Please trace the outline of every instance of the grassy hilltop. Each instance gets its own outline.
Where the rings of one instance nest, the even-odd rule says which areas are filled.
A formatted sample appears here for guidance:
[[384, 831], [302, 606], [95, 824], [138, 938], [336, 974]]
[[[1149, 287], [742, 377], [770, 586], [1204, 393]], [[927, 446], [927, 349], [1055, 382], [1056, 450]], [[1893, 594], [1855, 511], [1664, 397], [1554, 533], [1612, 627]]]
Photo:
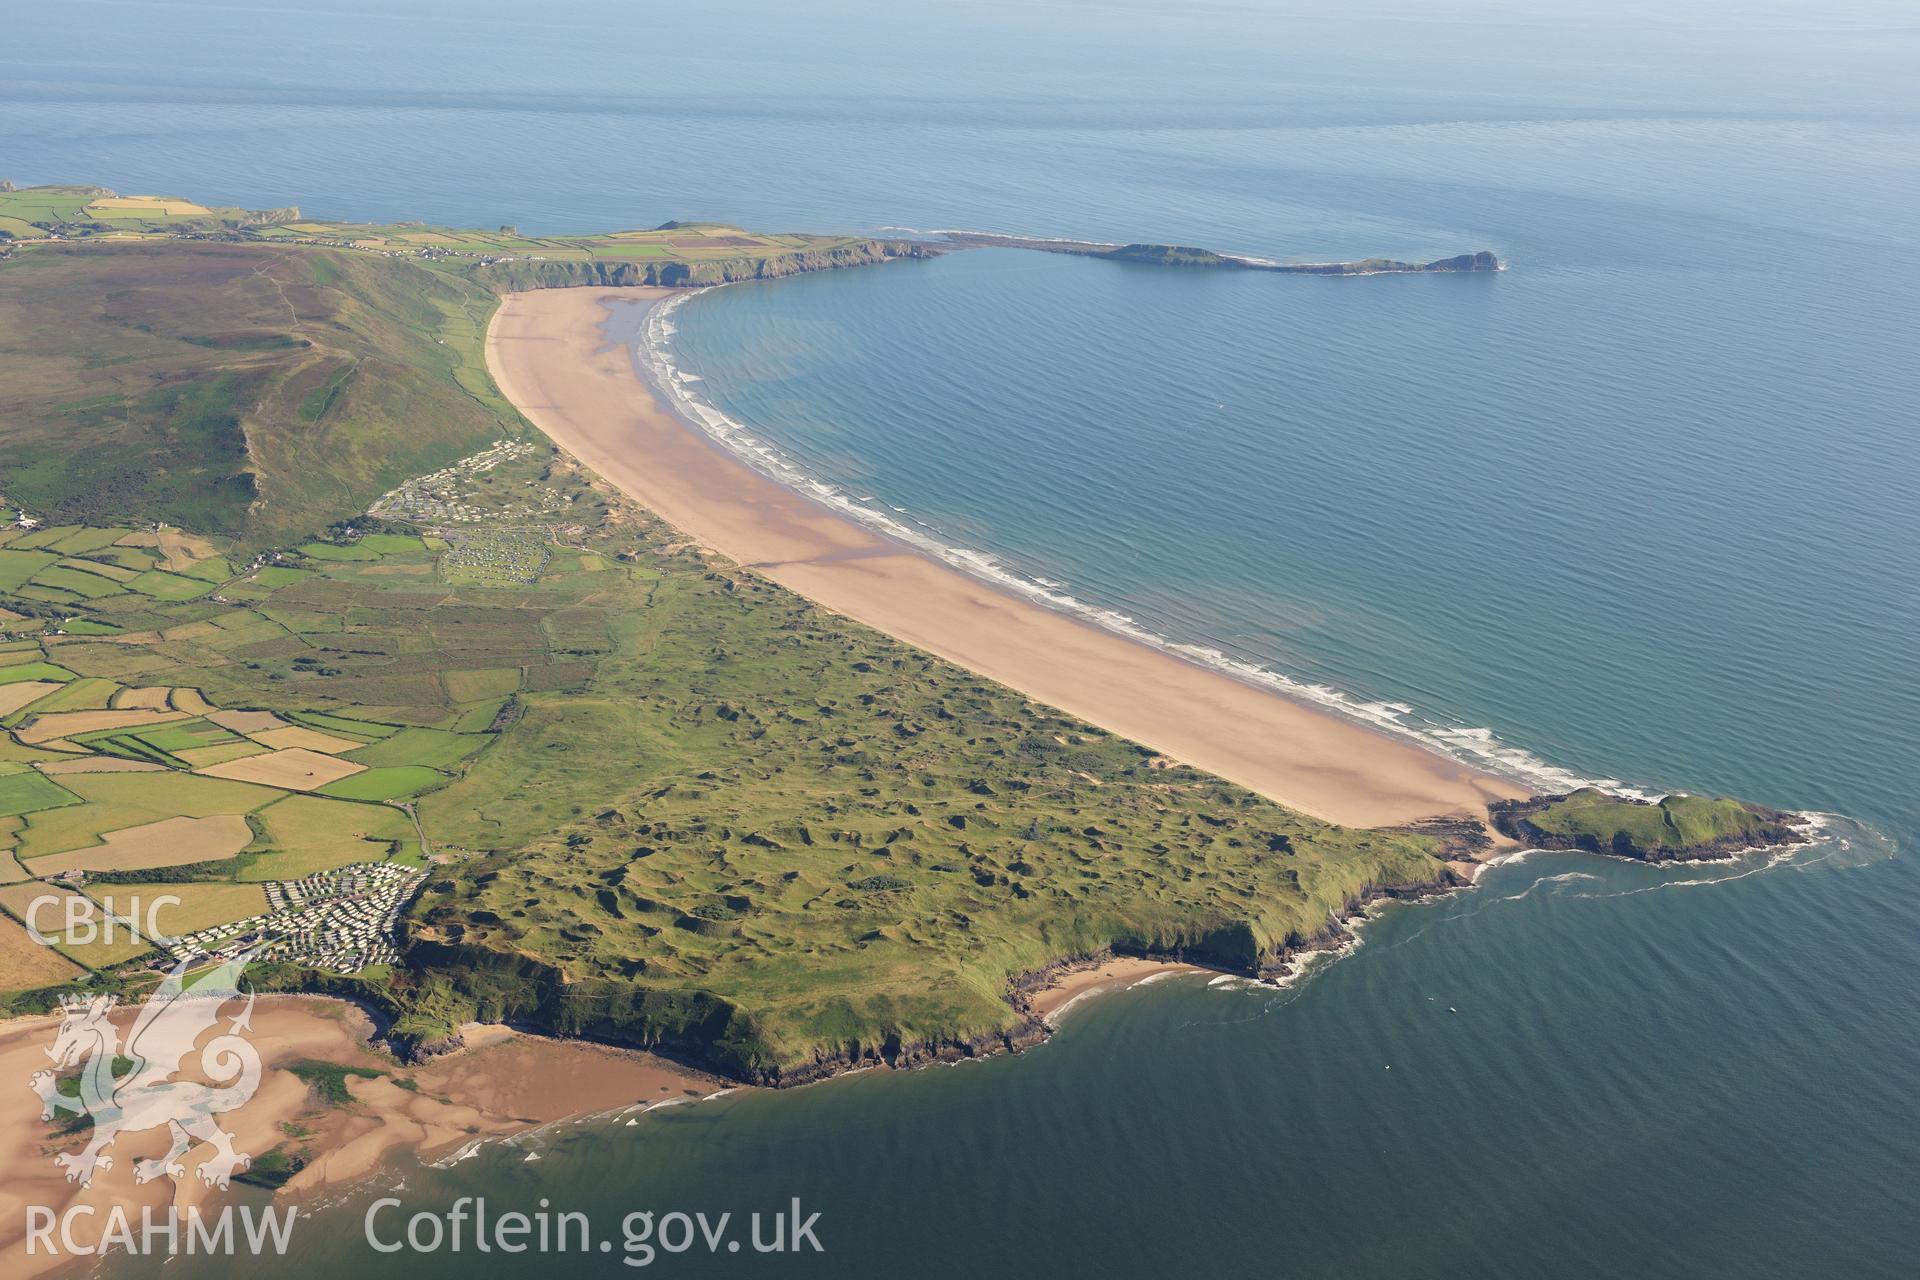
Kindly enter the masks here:
[[1584, 788], [1566, 795], [1502, 802], [1492, 807], [1492, 819], [1501, 832], [1535, 847], [1576, 849], [1657, 862], [1722, 857], [1751, 847], [1797, 843], [1805, 838], [1800, 817], [1727, 798], [1674, 794], [1651, 802], [1613, 796], [1594, 788]]
[[42, 989], [85, 972], [132, 984], [155, 954], [145, 939], [107, 950], [32, 946], [17, 917], [61, 873], [100, 902], [163, 884], [187, 900], [172, 927], [222, 929], [255, 917], [274, 886], [351, 867], [425, 868], [400, 959], [341, 977], [290, 959], [263, 980], [354, 992], [392, 1011], [402, 1037], [433, 1042], [463, 1019], [511, 1017], [622, 1042], [669, 1047], [745, 1078], [791, 1081], [876, 1052], [990, 1043], [1031, 1030], [1008, 996], [1016, 977], [1106, 947], [1192, 955], [1252, 973], [1279, 963], [1359, 898], [1446, 877], [1433, 837], [1331, 828], [1181, 766], [815, 607], [740, 568], [702, 554], [559, 457], [497, 398], [477, 358], [490, 287], [434, 259], [276, 237], [251, 240], [98, 233], [18, 245], [0, 265], [0, 491], [39, 524], [0, 527], [0, 992]]
[[408, 475], [432, 469], [518, 427], [518, 417], [487, 384], [479, 344], [494, 296], [466, 282], [410, 267], [342, 253], [210, 242], [131, 241], [95, 244], [50, 242], [0, 261], [0, 415], [8, 447], [0, 455], [0, 492], [55, 522], [107, 524], [150, 518], [258, 548], [322, 527]]
[[171, 196], [119, 196], [99, 186], [44, 186], [18, 190], [0, 189], [0, 244], [82, 239], [212, 239], [227, 242], [334, 248], [360, 255], [407, 260], [437, 272], [504, 289], [581, 285], [704, 285], [917, 256], [938, 251], [917, 243], [864, 237], [756, 233], [721, 223], [673, 221], [656, 228], [575, 235], [529, 236], [508, 225], [492, 230], [447, 227], [417, 222], [378, 224], [306, 219], [296, 207], [259, 211], [205, 206]]
[[360, 510], [372, 495], [525, 427], [485, 375], [481, 344], [499, 290], [573, 284], [694, 284], [882, 260], [912, 250], [862, 238], [755, 234], [713, 224], [669, 224], [662, 229], [573, 237], [536, 237], [408, 224], [351, 224], [301, 220], [298, 208], [258, 211], [204, 206], [177, 196], [117, 196], [100, 187], [62, 186], [0, 192], [0, 363], [0, 413], [10, 447], [0, 457], [0, 491], [57, 521], [118, 522], [137, 514], [258, 549]]

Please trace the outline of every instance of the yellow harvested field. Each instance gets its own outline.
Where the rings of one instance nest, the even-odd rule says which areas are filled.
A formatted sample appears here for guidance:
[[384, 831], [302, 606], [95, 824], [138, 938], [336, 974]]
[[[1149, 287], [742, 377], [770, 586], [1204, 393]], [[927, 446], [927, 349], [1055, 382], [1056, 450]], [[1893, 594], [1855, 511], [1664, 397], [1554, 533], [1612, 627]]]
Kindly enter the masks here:
[[355, 750], [369, 744], [351, 739], [338, 737], [300, 726], [291, 726], [252, 734], [253, 740], [263, 745], [277, 749], [298, 748], [332, 754]]
[[7, 715], [62, 687], [60, 683], [49, 681], [24, 681], [0, 686], [0, 715]]
[[206, 713], [206, 719], [233, 732], [249, 736], [262, 732], [287, 727], [286, 722], [270, 712], [264, 711], [225, 710]]
[[306, 749], [294, 748], [230, 761], [196, 770], [199, 774], [298, 791], [309, 791], [364, 770], [365, 766]]
[[245, 814], [286, 796], [284, 792], [247, 783], [172, 771], [156, 773], [70, 774], [59, 779], [59, 784], [89, 803], [40, 811], [30, 815], [19, 837], [18, 852], [27, 862], [41, 856], [97, 847], [111, 833], [172, 818]]
[[47, 762], [38, 766], [42, 772], [51, 775], [94, 773], [148, 772], [162, 771], [163, 766], [152, 762], [105, 756], [90, 755], [73, 759]]
[[158, 535], [157, 545], [162, 555], [161, 568], [171, 571], [183, 571], [199, 561], [211, 558], [218, 554], [214, 546], [207, 539], [172, 529], [162, 529]]
[[55, 985], [76, 978], [82, 970], [50, 947], [34, 942], [22, 924], [10, 918], [0, 916], [0, 991], [15, 991]]
[[[136, 911], [143, 924], [151, 923], [158, 934], [175, 937], [220, 924], [226, 924], [264, 913], [269, 909], [263, 884], [214, 882], [123, 884], [92, 887], [92, 896], [109, 910], [125, 916]], [[161, 904], [162, 898], [178, 898], [178, 903]]]
[[126, 871], [175, 866], [234, 857], [253, 840], [253, 830], [242, 815], [221, 815], [201, 818], [177, 817], [107, 833], [101, 845], [34, 858], [29, 869], [38, 876], [56, 875], [69, 871]]
[[197, 688], [185, 687], [177, 687], [172, 690], [170, 704], [174, 709], [197, 716], [204, 716], [215, 710]]
[[38, 715], [26, 726], [16, 731], [20, 741], [30, 744], [52, 742], [57, 739], [100, 730], [154, 724], [188, 718], [182, 712], [130, 709], [60, 712]]
[[88, 207], [93, 210], [150, 213], [184, 217], [209, 215], [210, 210], [194, 202], [177, 198], [153, 196], [128, 196], [124, 197], [105, 197], [92, 201]]
[[[76, 959], [86, 966], [105, 967], [152, 950], [147, 942], [134, 938], [126, 924], [114, 923], [111, 943], [98, 937], [105, 928], [107, 919], [90, 899], [73, 891], [36, 881], [0, 888], [0, 905], [16, 920], [24, 920], [36, 900], [52, 899], [34, 918], [43, 936], [58, 940], [68, 959]], [[16, 958], [23, 970], [37, 976], [22, 983], [21, 987], [49, 985], [73, 976], [71, 971], [46, 962], [34, 965], [31, 958], [23, 955]], [[94, 931], [90, 941], [68, 945], [64, 939], [66, 912], [65, 902], [71, 898], [84, 905], [75, 909], [75, 921], [85, 921], [80, 929]], [[46, 952], [58, 961], [62, 958], [50, 948], [36, 943], [23, 927], [19, 930], [18, 941], [38, 952]], [[9, 945], [0, 941], [0, 951]], [[9, 984], [0, 979], [0, 988]]]
[[[34, 901], [43, 896], [52, 895], [58, 900], [82, 896], [65, 889], [36, 882], [0, 887], [0, 908], [17, 920], [24, 920]], [[55, 918], [64, 919], [58, 907], [46, 908], [38, 919], [42, 932], [53, 935], [56, 931]]]
[[264, 753], [269, 749], [251, 741], [243, 740], [234, 742], [177, 751], [172, 753], [175, 757], [196, 768], [213, 765], [240, 758]]
[[115, 693], [109, 704], [115, 709], [137, 709], [166, 710], [170, 709], [169, 697], [173, 690], [167, 686], [148, 686], [122, 689]]

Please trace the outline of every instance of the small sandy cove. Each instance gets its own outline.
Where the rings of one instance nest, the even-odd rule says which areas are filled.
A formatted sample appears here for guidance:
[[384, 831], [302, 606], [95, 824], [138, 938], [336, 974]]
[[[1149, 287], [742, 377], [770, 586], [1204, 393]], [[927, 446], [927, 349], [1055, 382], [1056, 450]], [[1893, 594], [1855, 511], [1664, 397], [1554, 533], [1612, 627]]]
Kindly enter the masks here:
[[1096, 995], [1137, 985], [1147, 980], [1178, 973], [1209, 973], [1218, 972], [1187, 964], [1142, 957], [1109, 956], [1094, 964], [1063, 971], [1046, 986], [1032, 993], [1027, 1002], [1029, 1012], [1053, 1026], [1069, 1009]]
[[[251, 1101], [219, 1119], [239, 1150], [258, 1157], [281, 1145], [308, 1148], [312, 1161], [277, 1194], [296, 1198], [366, 1178], [393, 1154], [432, 1157], [477, 1138], [507, 1135], [551, 1122], [632, 1104], [707, 1095], [725, 1086], [647, 1054], [518, 1034], [504, 1027], [465, 1027], [467, 1049], [408, 1068], [367, 1047], [372, 1024], [356, 1006], [324, 997], [260, 997], [247, 1035], [268, 1069]], [[168, 1145], [165, 1129], [125, 1134], [108, 1149], [114, 1163], [85, 1190], [67, 1182], [52, 1156], [83, 1146], [83, 1136], [57, 1137], [28, 1081], [51, 1065], [45, 1054], [60, 1019], [53, 1015], [0, 1022], [0, 1274], [25, 1278], [75, 1264], [75, 1258], [26, 1255], [27, 1206], [46, 1206], [59, 1215], [71, 1204], [96, 1206], [94, 1218], [75, 1218], [74, 1236], [85, 1242], [98, 1237], [110, 1206], [124, 1206], [137, 1226], [141, 1206], [186, 1208], [218, 1203], [225, 1193], [209, 1189], [194, 1174], [206, 1151], [198, 1146], [183, 1158], [186, 1176], [135, 1184], [134, 1159], [161, 1155]], [[372, 1068], [385, 1075], [347, 1080], [352, 1106], [329, 1107], [288, 1066], [308, 1060]], [[113, 1015], [124, 1036], [138, 1009], [132, 1006]], [[417, 1090], [402, 1088], [395, 1079], [412, 1079]]]
[[486, 341], [486, 363], [504, 394], [560, 447], [691, 538], [820, 604], [1187, 764], [1235, 781], [1281, 804], [1345, 825], [1380, 826], [1443, 815], [1483, 818], [1489, 800], [1527, 794], [1518, 786], [997, 588], [820, 505], [749, 467], [658, 402], [623, 345], [612, 344], [602, 329], [612, 306], [652, 306], [670, 290], [573, 288], [510, 294], [497, 312]]

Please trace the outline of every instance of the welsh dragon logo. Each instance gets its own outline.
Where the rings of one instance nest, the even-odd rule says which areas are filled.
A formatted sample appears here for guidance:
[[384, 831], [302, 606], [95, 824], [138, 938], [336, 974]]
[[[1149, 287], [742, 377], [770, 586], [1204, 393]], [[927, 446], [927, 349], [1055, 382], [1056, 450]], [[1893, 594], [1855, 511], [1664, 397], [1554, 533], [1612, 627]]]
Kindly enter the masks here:
[[[246, 1168], [251, 1158], [233, 1147], [234, 1135], [222, 1129], [216, 1118], [245, 1104], [257, 1090], [263, 1073], [259, 1053], [241, 1034], [248, 1030], [255, 997], [249, 992], [244, 1007], [227, 1028], [198, 1051], [198, 1064], [214, 1085], [179, 1078], [201, 1035], [221, 1021], [221, 1007], [240, 996], [238, 981], [251, 954], [220, 963], [188, 988], [184, 982], [187, 960], [177, 963], [140, 1009], [123, 1047], [109, 1015], [115, 1004], [113, 995], [62, 997], [63, 1019], [48, 1054], [56, 1068], [34, 1073], [29, 1084], [43, 1102], [42, 1119], [51, 1120], [61, 1110], [90, 1117], [93, 1125], [88, 1143], [80, 1152], [55, 1155], [70, 1181], [89, 1186], [96, 1172], [110, 1170], [114, 1158], [104, 1152], [120, 1135], [167, 1127], [172, 1147], [163, 1157], [135, 1160], [136, 1182], [184, 1175], [181, 1159], [198, 1139], [213, 1150], [196, 1172], [209, 1185], [226, 1189], [233, 1174]], [[80, 1065], [78, 1096], [60, 1091], [58, 1073]]]

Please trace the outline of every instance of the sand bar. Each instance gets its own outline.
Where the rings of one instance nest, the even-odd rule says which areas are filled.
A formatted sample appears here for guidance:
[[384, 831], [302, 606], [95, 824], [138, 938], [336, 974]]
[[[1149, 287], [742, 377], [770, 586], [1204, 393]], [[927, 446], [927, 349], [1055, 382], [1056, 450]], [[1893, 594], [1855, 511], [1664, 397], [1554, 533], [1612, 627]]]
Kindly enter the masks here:
[[629, 350], [605, 332], [611, 306], [651, 306], [669, 290], [573, 288], [510, 294], [495, 315], [486, 342], [487, 365], [506, 396], [558, 445], [689, 537], [820, 604], [1185, 763], [1230, 779], [1282, 804], [1339, 823], [1374, 827], [1441, 815], [1483, 816], [1488, 800], [1528, 794], [1525, 788], [1001, 590], [820, 505], [751, 468], [660, 404], [635, 369]]

